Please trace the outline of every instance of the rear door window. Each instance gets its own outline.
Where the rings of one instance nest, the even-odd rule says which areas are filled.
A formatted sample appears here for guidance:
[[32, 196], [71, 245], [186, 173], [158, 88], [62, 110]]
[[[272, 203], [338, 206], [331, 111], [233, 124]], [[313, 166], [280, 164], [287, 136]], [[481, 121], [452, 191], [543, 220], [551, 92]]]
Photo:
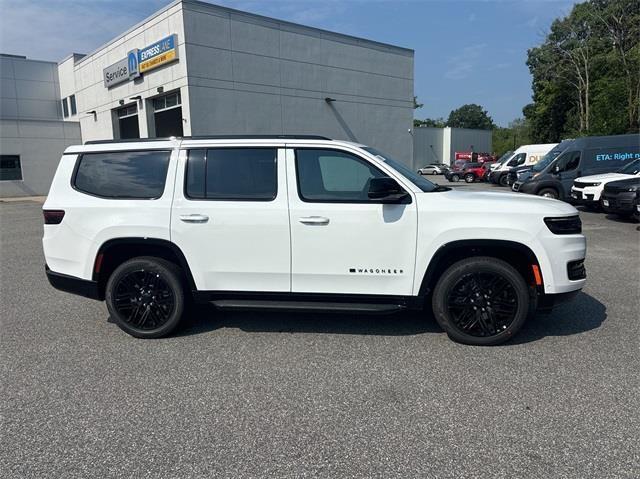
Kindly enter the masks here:
[[167, 172], [171, 151], [165, 150], [161, 151], [136, 151], [93, 153], [86, 153], [81, 156], [77, 165], [73, 185], [76, 190], [96, 196], [107, 198], [122, 199], [153, 199], [161, 197], [164, 191]]
[[186, 197], [193, 199], [200, 199], [236, 201], [270, 201], [275, 199], [277, 194], [277, 172], [276, 168], [277, 154], [277, 148], [215, 148], [207, 149], [189, 150], [185, 186]]

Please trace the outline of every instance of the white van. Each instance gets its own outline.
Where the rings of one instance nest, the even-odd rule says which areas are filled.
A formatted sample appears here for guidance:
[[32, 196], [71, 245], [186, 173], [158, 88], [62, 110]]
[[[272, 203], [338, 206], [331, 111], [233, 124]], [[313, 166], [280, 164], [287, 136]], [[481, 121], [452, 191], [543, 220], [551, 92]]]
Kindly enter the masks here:
[[540, 160], [552, 149], [558, 144], [556, 143], [540, 144], [524, 145], [519, 147], [508, 160], [503, 162], [490, 173], [488, 178], [491, 183], [499, 184], [502, 186], [507, 186], [507, 181], [509, 170], [514, 167], [523, 166], [527, 166], [535, 164]]

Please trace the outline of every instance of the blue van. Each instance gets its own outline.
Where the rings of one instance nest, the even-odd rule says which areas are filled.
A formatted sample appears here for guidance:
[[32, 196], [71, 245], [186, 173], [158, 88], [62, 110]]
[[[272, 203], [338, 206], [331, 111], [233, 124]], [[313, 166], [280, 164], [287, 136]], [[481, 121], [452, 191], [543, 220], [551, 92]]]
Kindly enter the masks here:
[[558, 199], [569, 200], [574, 179], [578, 177], [594, 175], [616, 171], [630, 162], [640, 157], [640, 135], [636, 134], [577, 138], [552, 162], [545, 168], [520, 185], [517, 191]]

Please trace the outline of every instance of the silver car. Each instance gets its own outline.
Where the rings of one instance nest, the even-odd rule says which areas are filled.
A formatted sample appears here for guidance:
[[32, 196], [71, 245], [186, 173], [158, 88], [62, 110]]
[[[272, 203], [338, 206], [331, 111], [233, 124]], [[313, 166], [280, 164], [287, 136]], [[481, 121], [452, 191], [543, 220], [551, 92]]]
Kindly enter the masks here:
[[418, 170], [419, 175], [436, 175], [443, 174], [445, 168], [441, 165], [426, 165]]

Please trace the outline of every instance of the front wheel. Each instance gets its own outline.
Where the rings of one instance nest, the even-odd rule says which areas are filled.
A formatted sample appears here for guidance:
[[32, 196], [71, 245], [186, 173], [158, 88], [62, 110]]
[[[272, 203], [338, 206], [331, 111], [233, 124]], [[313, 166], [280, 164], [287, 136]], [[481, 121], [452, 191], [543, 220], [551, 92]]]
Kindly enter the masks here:
[[465, 175], [464, 179], [466, 183], [472, 183], [475, 181], [475, 177], [474, 175], [469, 173]]
[[458, 342], [473, 345], [496, 345], [507, 341], [519, 331], [530, 313], [532, 304], [527, 286], [519, 272], [507, 263], [496, 258], [486, 257], [473, 257], [459, 261], [447, 269], [440, 278], [433, 292], [432, 305], [435, 318], [451, 339]]
[[554, 199], [559, 199], [559, 196], [558, 191], [552, 188], [544, 188], [538, 192], [538, 195], [541, 196]]
[[508, 186], [508, 178], [506, 174], [504, 174], [500, 176], [499, 181], [499, 185], [502, 186]]
[[124, 331], [137, 338], [158, 338], [170, 334], [179, 324], [185, 308], [185, 298], [181, 272], [176, 265], [160, 258], [152, 257], [138, 257], [127, 261], [116, 268], [107, 281], [105, 296], [108, 310], [117, 325]]

